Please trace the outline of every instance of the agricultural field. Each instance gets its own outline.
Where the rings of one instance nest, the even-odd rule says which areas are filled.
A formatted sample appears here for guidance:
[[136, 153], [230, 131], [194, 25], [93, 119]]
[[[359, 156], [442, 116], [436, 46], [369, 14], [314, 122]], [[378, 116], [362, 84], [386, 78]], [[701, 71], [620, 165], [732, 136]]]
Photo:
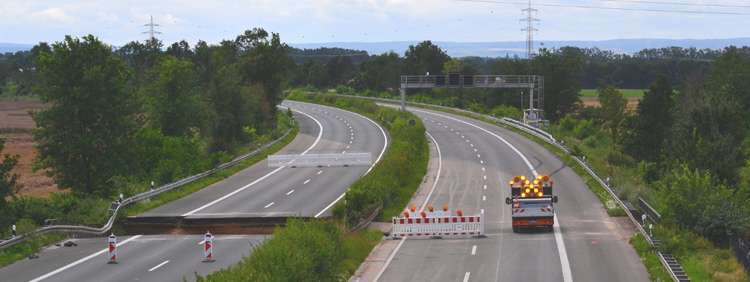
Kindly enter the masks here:
[[6, 139], [5, 147], [1, 154], [20, 155], [19, 163], [10, 173], [21, 175], [16, 187], [19, 191], [19, 194], [31, 196], [36, 196], [48, 198], [51, 192], [58, 191], [52, 179], [46, 176], [43, 171], [31, 172], [32, 162], [36, 154], [36, 152], [33, 147], [35, 143], [28, 132], [35, 127], [35, 123], [28, 113], [29, 110], [45, 109], [50, 107], [49, 104], [26, 102], [0, 102], [0, 138]]
[[[631, 89], [618, 89], [623, 96], [627, 98], [639, 98], [643, 97], [644, 93], [645, 90]], [[580, 92], [583, 98], [584, 97], [598, 97], [598, 94], [596, 89], [585, 89]]]

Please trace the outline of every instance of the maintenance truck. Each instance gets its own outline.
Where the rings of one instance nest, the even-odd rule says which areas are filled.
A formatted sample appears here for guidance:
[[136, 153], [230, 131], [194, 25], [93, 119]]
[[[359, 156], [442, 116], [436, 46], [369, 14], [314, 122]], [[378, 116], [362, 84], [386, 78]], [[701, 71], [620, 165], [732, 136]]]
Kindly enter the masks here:
[[522, 228], [543, 228], [547, 231], [553, 231], [554, 219], [554, 203], [558, 203], [558, 197], [552, 195], [554, 181], [551, 181], [548, 175], [540, 175], [535, 179], [531, 180], [523, 176], [515, 176], [510, 182], [511, 192], [511, 196], [505, 199], [506, 204], [511, 206], [513, 232], [516, 233]]

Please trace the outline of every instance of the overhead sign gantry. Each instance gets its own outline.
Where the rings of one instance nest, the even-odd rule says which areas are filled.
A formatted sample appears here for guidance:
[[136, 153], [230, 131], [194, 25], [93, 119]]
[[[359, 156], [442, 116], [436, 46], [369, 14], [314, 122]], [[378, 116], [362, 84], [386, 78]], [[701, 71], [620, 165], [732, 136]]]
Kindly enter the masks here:
[[[544, 77], [536, 75], [471, 75], [452, 72], [446, 75], [413, 75], [401, 76], [401, 107], [405, 112], [406, 106], [406, 89], [413, 88], [514, 88], [529, 89], [529, 109], [524, 111], [524, 121], [527, 123], [536, 123], [541, 120], [541, 113], [544, 107]], [[533, 99], [536, 92], [538, 99]]]

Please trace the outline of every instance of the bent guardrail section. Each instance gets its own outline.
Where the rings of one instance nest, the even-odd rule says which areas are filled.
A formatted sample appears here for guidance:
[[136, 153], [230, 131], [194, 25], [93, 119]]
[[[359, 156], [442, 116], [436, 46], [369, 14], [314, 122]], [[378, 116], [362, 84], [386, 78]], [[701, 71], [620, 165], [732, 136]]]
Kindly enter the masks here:
[[51, 225], [42, 227], [38, 229], [30, 234], [24, 234], [5, 241], [0, 242], [0, 250], [13, 245], [28, 240], [30, 236], [39, 235], [55, 232], [74, 232], [96, 234], [102, 234], [110, 230], [113, 225], [120, 208], [124, 206], [144, 199], [149, 198], [195, 181], [207, 176], [213, 174], [254, 156], [285, 138], [290, 133], [292, 129], [288, 129], [282, 136], [244, 155], [238, 157], [226, 163], [221, 164], [215, 168], [195, 175], [184, 178], [175, 182], [164, 185], [155, 189], [138, 194], [134, 196], [113, 202], [110, 206], [110, 211], [114, 212], [103, 227], [99, 228], [85, 226], [67, 225]]

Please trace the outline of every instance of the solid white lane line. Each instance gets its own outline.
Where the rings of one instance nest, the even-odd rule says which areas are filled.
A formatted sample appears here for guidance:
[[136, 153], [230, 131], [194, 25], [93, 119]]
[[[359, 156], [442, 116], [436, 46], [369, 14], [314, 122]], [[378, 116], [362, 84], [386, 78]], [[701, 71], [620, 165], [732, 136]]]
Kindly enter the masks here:
[[305, 183], [302, 184], [306, 184], [311, 181], [309, 179], [303, 182]]
[[[568, 282], [573, 282], [572, 274], [567, 254], [560, 230], [561, 226], [555, 213], [554, 219], [556, 224], [553, 227], [556, 241], [563, 274], [563, 281]], [[533, 176], [538, 174], [528, 159], [516, 148], [506, 140], [494, 133], [481, 127], [465, 121], [440, 114], [412, 109], [412, 111], [418, 111], [433, 114], [469, 125], [481, 130], [497, 138], [511, 148], [526, 164], [531, 171]], [[499, 261], [498, 263], [498, 269], [499, 267]]]
[[[380, 160], [384, 154], [388, 145], [388, 139], [386, 134], [383, 128], [379, 124], [372, 120], [360, 114], [354, 113], [352, 112], [351, 114], [358, 116], [374, 124], [378, 128], [379, 128], [383, 136], [384, 140], [384, 146], [381, 151], [378, 157], [373, 163], [369, 169], [363, 174], [363, 176], [369, 173], [373, 168]], [[345, 191], [336, 199], [330, 204], [317, 214], [316, 213], [315, 218], [319, 217], [321, 214], [333, 206], [337, 202], [345, 196]], [[352, 141], [349, 142], [352, 144]]]
[[271, 202], [271, 203], [265, 206], [264, 208], [267, 208], [273, 205], [275, 202]]
[[[99, 256], [104, 253], [109, 251], [109, 247], [104, 249], [86, 257], [53, 271], [46, 274], [28, 282], [37, 282], [50, 277], [56, 274], [75, 266], [88, 260], [95, 257]], [[118, 247], [123, 245], [142, 236], [143, 235], [136, 235], [121, 242], [117, 244]]]
[[[196, 209], [182, 215], [183, 216], [188, 216], [193, 214], [206, 208], [211, 206], [244, 190], [269, 177], [284, 168], [284, 166], [278, 168], [258, 179], [222, 197], [200, 207]], [[319, 121], [308, 114], [301, 112], [297, 110], [292, 110], [307, 116], [313, 120], [317, 123], [320, 129], [319, 133], [314, 143], [306, 150], [300, 155], [306, 154], [310, 150], [315, 147], [320, 140], [322, 135], [323, 129], [322, 125]]]
[[[440, 178], [442, 167], [442, 157], [441, 152], [439, 146], [437, 142], [429, 132], [425, 132], [430, 139], [432, 139], [433, 143], [436, 147], [438, 154], [438, 168], [436, 178], [431, 190], [428, 194], [420, 209], [421, 212], [424, 208], [427, 204]], [[384, 265], [380, 270], [376, 276], [373, 281], [377, 282], [379, 278], [388, 266], [400, 248], [407, 239], [408, 238], [403, 238], [392, 252], [386, 261]]]
[[476, 253], [477, 247], [478, 246], [474, 245], [471, 252], [471, 255], [475, 255]]
[[148, 270], [150, 272], [168, 263], [170, 261], [168, 260], [166, 261], [165, 261], [158, 265]]
[[296, 190], [292, 190], [287, 193], [285, 194], [288, 195], [289, 195], [295, 191]]

